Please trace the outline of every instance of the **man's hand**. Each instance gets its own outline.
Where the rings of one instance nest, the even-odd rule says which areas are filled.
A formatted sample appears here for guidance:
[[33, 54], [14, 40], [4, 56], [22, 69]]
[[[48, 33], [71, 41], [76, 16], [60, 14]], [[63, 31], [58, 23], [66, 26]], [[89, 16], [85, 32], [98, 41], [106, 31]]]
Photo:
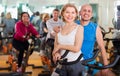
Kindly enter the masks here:
[[101, 76], [101, 75], [102, 74], [102, 75], [103, 76], [116, 76], [112, 71], [108, 69], [101, 70], [102, 73], [100, 74], [100, 75], [99, 75], [97, 76]]
[[52, 29], [57, 33], [60, 31], [60, 26], [56, 26]]

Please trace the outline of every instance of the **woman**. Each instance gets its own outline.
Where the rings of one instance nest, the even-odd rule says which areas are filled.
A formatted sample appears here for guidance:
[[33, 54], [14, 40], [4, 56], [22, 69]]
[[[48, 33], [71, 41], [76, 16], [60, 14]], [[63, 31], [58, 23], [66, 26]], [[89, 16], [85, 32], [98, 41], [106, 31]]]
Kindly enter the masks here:
[[49, 21], [49, 17], [50, 18], [48, 13], [44, 13], [42, 16], [42, 22], [40, 24], [40, 32], [42, 36], [43, 34], [43, 38], [45, 35], [45, 38], [48, 32], [47, 26], [46, 23], [48, 19]]
[[13, 46], [18, 52], [19, 50], [18, 59], [18, 68], [17, 72], [22, 72], [22, 68], [21, 65], [23, 57], [24, 51], [27, 50], [28, 50], [29, 42], [28, 44], [29, 35], [31, 34], [37, 36], [35, 37], [40, 37], [40, 35], [39, 34], [30, 22], [29, 19], [30, 17], [28, 13], [26, 12], [22, 12], [21, 15], [21, 20], [16, 23], [15, 28], [15, 32], [13, 42]]
[[66, 4], [65, 7], [64, 5], [61, 11], [61, 13], [63, 20], [65, 23], [58, 34], [56, 35], [55, 40], [53, 54], [53, 58], [54, 62], [55, 62], [60, 59], [62, 58], [60, 57], [64, 55], [63, 54], [67, 51], [65, 50], [69, 51], [67, 55], [63, 57], [66, 58], [67, 58], [67, 63], [69, 63], [73, 62], [72, 64], [68, 65], [62, 65], [61, 72], [59, 73], [56, 72], [56, 68], [55, 70], [52, 74], [52, 76], [58, 76], [62, 74], [62, 76], [82, 76], [81, 73], [82, 75], [82, 71], [84, 71], [84, 68], [80, 61], [82, 60], [82, 57], [79, 61], [75, 62], [81, 55], [81, 51], [79, 49], [81, 48], [83, 39], [83, 27], [76, 24], [74, 21], [76, 18], [78, 13], [76, 7], [74, 5], [70, 4]]
[[48, 31], [46, 23], [48, 19], [49, 21], [49, 17], [50, 18], [48, 13], [44, 13], [42, 16], [42, 20], [39, 27], [40, 27], [40, 31], [39, 32], [41, 36], [42, 34], [41, 43], [41, 47], [40, 45], [41, 51], [43, 51], [45, 50], [45, 44], [46, 38]]
[[15, 21], [12, 17], [10, 12], [9, 11], [6, 15], [5, 19], [3, 21], [4, 27], [5, 25], [3, 32], [3, 36], [6, 37], [7, 37], [13, 34], [14, 32]]

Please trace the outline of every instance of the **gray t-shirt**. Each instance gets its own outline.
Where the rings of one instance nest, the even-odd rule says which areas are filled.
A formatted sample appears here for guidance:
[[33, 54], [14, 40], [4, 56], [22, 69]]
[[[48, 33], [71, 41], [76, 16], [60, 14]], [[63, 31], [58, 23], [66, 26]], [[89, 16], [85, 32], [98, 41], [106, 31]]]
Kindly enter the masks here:
[[53, 32], [53, 28], [56, 26], [60, 26], [64, 25], [64, 22], [60, 19], [57, 20], [59, 21], [54, 21], [53, 18], [49, 19], [46, 23], [48, 30], [47, 38], [46, 39], [51, 38], [55, 39], [54, 38], [51, 34]]

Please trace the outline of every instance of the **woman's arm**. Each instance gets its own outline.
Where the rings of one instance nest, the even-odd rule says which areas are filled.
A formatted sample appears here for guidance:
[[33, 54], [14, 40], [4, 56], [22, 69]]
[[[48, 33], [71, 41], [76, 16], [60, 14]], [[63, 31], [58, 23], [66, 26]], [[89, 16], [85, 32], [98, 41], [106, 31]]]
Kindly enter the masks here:
[[58, 38], [57, 33], [55, 36], [54, 47], [52, 55], [54, 56], [56, 52], [57, 53], [59, 50], [58, 48], [57, 50], [58, 42]]
[[52, 53], [54, 63], [57, 63], [55, 62], [61, 58], [61, 56], [59, 50], [57, 51], [55, 51], [55, 49], [58, 44], [58, 37], [56, 33], [54, 44], [54, 49]]

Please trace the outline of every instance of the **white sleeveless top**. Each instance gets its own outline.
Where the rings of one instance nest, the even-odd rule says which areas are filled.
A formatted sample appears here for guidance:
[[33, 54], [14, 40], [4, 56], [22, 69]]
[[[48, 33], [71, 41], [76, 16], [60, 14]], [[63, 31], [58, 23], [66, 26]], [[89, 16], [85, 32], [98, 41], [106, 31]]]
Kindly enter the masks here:
[[[73, 31], [66, 35], [62, 35], [60, 31], [57, 35], [58, 37], [58, 42], [59, 44], [68, 45], [74, 45], [75, 39], [75, 37], [77, 30], [79, 26], [77, 26]], [[81, 51], [75, 53], [75, 52], [68, 51], [70, 52], [67, 54], [68, 55], [64, 57], [68, 59], [68, 63], [69, 62], [77, 60], [78, 56], [79, 57], [81, 53]], [[62, 50], [60, 51], [61, 57], [65, 52], [66, 50]]]

